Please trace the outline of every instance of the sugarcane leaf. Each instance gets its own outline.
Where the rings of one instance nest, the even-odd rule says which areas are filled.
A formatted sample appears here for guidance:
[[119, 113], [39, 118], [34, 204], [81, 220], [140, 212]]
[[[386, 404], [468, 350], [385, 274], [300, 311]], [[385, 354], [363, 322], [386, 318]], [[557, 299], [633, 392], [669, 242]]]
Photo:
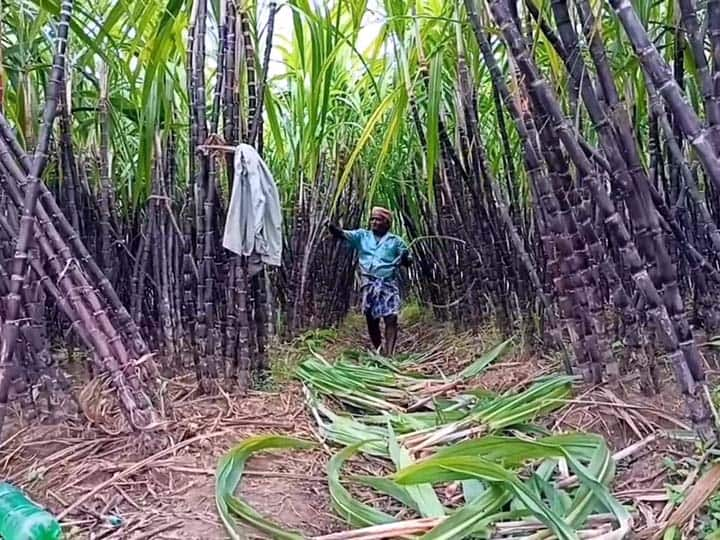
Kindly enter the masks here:
[[301, 540], [305, 538], [299, 533], [285, 530], [271, 521], [264, 518], [248, 505], [242, 498], [236, 497], [234, 493], [241, 480], [246, 462], [254, 453], [266, 450], [309, 449], [315, 446], [314, 442], [290, 437], [267, 435], [262, 435], [245, 439], [225, 454], [218, 463], [216, 470], [215, 499], [220, 518], [228, 533], [235, 540], [245, 539], [245, 535], [235, 520], [235, 517], [247, 524], [276, 538], [287, 540]]
[[382, 145], [375, 169], [373, 177], [368, 188], [368, 201], [373, 201], [376, 190], [383, 175], [384, 165], [394, 144], [399, 136], [405, 121], [406, 111], [408, 103], [408, 96], [404, 86], [399, 86], [391, 121], [385, 132]]
[[340, 472], [345, 461], [355, 455], [368, 441], [361, 442], [347, 447], [334, 455], [330, 460], [327, 467], [329, 488], [332, 505], [335, 512], [352, 525], [361, 527], [396, 522], [395, 518], [353, 498], [347, 489], [340, 483]]
[[463, 496], [466, 503], [472, 502], [475, 499], [481, 496], [485, 492], [487, 488], [481, 481], [472, 479], [464, 480], [461, 483], [463, 491]]
[[415, 500], [409, 494], [406, 488], [385, 477], [366, 475], [352, 475], [348, 477], [348, 481], [356, 482], [374, 489], [379, 492], [392, 497], [406, 506], [419, 513], [420, 511]]
[[364, 128], [345, 166], [333, 201], [332, 208], [334, 209], [338, 201], [343, 190], [346, 186], [353, 166], [358, 159], [362, 151], [371, 139], [373, 134], [379, 123], [400, 93], [402, 88], [399, 88], [390, 93], [382, 100], [366, 123]]
[[[420, 484], [418, 485], [411, 485], [406, 487], [408, 494], [415, 502], [418, 509], [423, 517], [440, 517], [445, 515], [445, 510], [439, 500], [431, 485], [427, 484]], [[413, 462], [412, 458], [406, 448], [399, 445], [391, 425], [388, 421], [388, 447], [390, 456], [397, 470], [410, 466]]]
[[530, 511], [533, 515], [546, 525], [562, 540], [577, 540], [577, 535], [564, 520], [549, 508], [512, 472], [497, 464], [476, 456], [470, 457], [436, 458], [400, 471], [393, 478], [401, 485], [422, 483], [428, 479], [429, 473], [422, 469], [432, 462], [433, 468], [431, 472], [433, 483], [458, 479], [473, 478], [499, 484], [513, 493], [517, 501]]
[[508, 339], [500, 343], [482, 355], [476, 360], [460, 372], [457, 376], [462, 379], [470, 379], [480, 374], [491, 364], [501, 358], [506, 352], [509, 346], [512, 342], [514, 338], [508, 338]]
[[434, 189], [435, 169], [439, 155], [439, 126], [440, 104], [442, 96], [442, 55], [437, 54], [433, 57], [430, 64], [428, 99], [427, 124], [427, 151], [428, 197], [433, 201], [434, 193]]
[[422, 536], [422, 540], [452, 540], [466, 537], [470, 533], [479, 533], [493, 521], [501, 517], [495, 513], [512, 499], [512, 494], [502, 486], [493, 484], [479, 497], [460, 508], [445, 520]]

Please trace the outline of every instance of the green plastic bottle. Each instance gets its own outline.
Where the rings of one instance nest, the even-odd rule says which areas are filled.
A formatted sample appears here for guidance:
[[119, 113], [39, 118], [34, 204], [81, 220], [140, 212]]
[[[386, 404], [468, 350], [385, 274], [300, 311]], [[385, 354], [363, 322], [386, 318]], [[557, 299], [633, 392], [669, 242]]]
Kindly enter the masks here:
[[62, 532], [58, 521], [54, 516], [26, 497], [22, 491], [7, 483], [0, 483], [0, 537], [4, 540], [61, 540]]

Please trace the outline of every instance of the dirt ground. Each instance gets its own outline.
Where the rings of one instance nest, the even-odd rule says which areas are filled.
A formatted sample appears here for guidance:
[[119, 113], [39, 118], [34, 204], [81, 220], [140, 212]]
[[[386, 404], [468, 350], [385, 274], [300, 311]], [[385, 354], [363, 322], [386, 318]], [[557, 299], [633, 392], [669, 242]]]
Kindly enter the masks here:
[[[299, 384], [284, 380], [276, 391], [229, 394], [219, 391], [214, 397], [200, 394], [190, 376], [166, 381], [165, 391], [168, 422], [157, 432], [141, 434], [111, 434], [107, 426], [91, 424], [76, 415], [59, 421], [30, 422], [18, 416], [17, 409], [7, 423], [5, 440], [0, 445], [0, 477], [26, 489], [32, 497], [62, 517], [66, 538], [95, 540], [100, 538], [209, 540], [228, 538], [216, 512], [214, 497], [214, 471], [221, 455], [246, 436], [271, 433], [317, 440], [313, 421], [306, 409]], [[347, 527], [331, 513], [325, 468], [330, 455], [321, 448], [313, 451], [263, 455], [250, 460], [239, 492], [255, 510], [286, 527], [312, 536], [342, 530]], [[557, 431], [583, 429], [603, 434], [616, 452], [665, 429], [688, 429], [680, 419], [679, 404], [658, 398], [651, 399], [634, 394], [621, 398], [605, 388], [589, 388], [576, 392], [574, 400], [545, 423]], [[622, 502], [639, 501], [640, 512], [636, 530], [649, 526], [668, 503], [666, 460], [685, 457], [693, 449], [686, 444], [659, 439], [618, 463], [616, 494]], [[491, 340], [468, 334], [452, 334], [444, 327], [422, 328], [406, 330], [401, 349], [426, 352], [423, 365], [439, 372], [490, 347]], [[519, 387], [542, 373], [554, 372], [558, 364], [546, 358], [512, 355], [490, 368], [480, 379], [480, 385], [495, 392]], [[362, 333], [330, 346], [339, 348], [361, 343]], [[291, 369], [292, 360], [280, 350], [276, 361], [286, 369]], [[248, 530], [248, 538], [263, 538]]]
[[[30, 494], [57, 514], [71, 506], [76, 506], [64, 519], [67, 538], [90, 539], [110, 538], [145, 539], [219, 539], [227, 537], [215, 510], [214, 487], [215, 466], [222, 454], [245, 437], [264, 433], [285, 434], [314, 439], [298, 385], [293, 383], [279, 392], [251, 392], [242, 396], [201, 397], [176, 403], [171, 414], [172, 420], [161, 433], [108, 436], [99, 429], [68, 420], [60, 425], [23, 427], [4, 443], [0, 452], [0, 476], [28, 490]], [[253, 507], [288, 527], [312, 534], [319, 534], [338, 529], [340, 525], [331, 514], [324, 472], [325, 456], [318, 450], [261, 456], [250, 461], [240, 492]], [[78, 505], [77, 500], [94, 491], [93, 495]]]

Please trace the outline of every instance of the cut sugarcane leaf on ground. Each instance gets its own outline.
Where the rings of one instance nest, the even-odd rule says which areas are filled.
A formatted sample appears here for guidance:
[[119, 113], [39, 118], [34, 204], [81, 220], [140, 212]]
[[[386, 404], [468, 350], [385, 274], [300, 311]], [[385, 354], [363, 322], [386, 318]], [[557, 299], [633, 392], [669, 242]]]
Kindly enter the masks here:
[[[375, 525], [389, 523], [396, 521], [393, 517], [353, 498], [349, 491], [340, 482], [340, 472], [345, 461], [357, 453], [364, 443], [359, 443], [348, 447], [334, 455], [328, 464], [328, 478], [332, 504], [335, 511], [350, 524], [360, 526]], [[410, 498], [406, 490], [402, 498]], [[400, 486], [397, 490], [404, 490]]]
[[[446, 512], [432, 488], [431, 483], [408, 486], [406, 487], [409, 496], [413, 499], [422, 517], [439, 517], [444, 516]], [[390, 455], [396, 469], [401, 469], [409, 466], [414, 462], [407, 449], [399, 445], [396, 437], [390, 425], [388, 425], [388, 447]]]
[[254, 453], [269, 450], [300, 450], [314, 448], [315, 442], [294, 438], [278, 436], [257, 436], [242, 441], [223, 456], [217, 466], [215, 495], [216, 505], [222, 522], [227, 532], [233, 540], [244, 540], [248, 537], [236, 521], [238, 520], [246, 525], [270, 535], [274, 538], [282, 540], [301, 540], [305, 538], [298, 532], [285, 530], [279, 525], [263, 517], [241, 498], [236, 496], [235, 492], [242, 478], [246, 462]]
[[[401, 364], [392, 370], [369, 354], [345, 351], [335, 362], [315, 354], [300, 363], [295, 376], [303, 383], [308, 407], [317, 424], [318, 433], [331, 455], [327, 467], [328, 485], [333, 512], [354, 529], [318, 537], [330, 540], [366, 540], [380, 538], [422, 538], [433, 540], [522, 538], [576, 540], [587, 538], [622, 539], [628, 534], [632, 516], [611, 494], [616, 465], [604, 438], [590, 433], [551, 433], [542, 424], [544, 416], [563, 407], [570, 396], [573, 376], [543, 376], [498, 395], [467, 384], [510, 348], [512, 340], [506, 340], [492, 347], [455, 376], [443, 378], [425, 374], [424, 365], [415, 365], [411, 374]], [[234, 450], [235, 459], [226, 458], [225, 493], [217, 506], [229, 514], [267, 533], [293, 536], [258, 515], [233, 493], [246, 459], [255, 451], [271, 447], [304, 448], [304, 442], [269, 439], [265, 442], [249, 439]], [[572, 474], [576, 482], [564, 482]]]
[[513, 338], [508, 338], [508, 339], [500, 343], [479, 357], [475, 361], [458, 373], [457, 377], [461, 379], [469, 379], [477, 376], [485, 371], [491, 364], [500, 359], [509, 351]]

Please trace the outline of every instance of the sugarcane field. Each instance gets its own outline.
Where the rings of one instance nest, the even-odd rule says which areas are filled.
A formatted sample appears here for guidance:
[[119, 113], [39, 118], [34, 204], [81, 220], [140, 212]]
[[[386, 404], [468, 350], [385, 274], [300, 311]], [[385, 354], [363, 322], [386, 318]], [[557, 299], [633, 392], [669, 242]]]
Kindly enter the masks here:
[[1, 0], [0, 16], [0, 540], [252, 540], [372, 540], [388, 539], [461, 540], [720, 540], [720, 0]]

